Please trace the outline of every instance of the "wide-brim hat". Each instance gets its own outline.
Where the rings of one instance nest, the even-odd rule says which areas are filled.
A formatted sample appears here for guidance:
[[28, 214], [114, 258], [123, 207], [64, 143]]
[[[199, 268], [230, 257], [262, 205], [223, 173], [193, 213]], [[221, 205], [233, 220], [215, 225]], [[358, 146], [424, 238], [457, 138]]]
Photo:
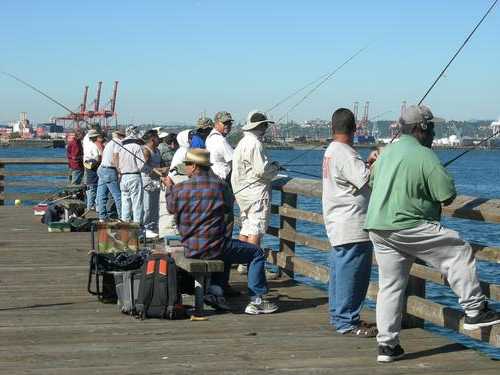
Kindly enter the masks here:
[[197, 165], [202, 166], [208, 167], [212, 165], [210, 162], [210, 152], [204, 149], [196, 148], [191, 148], [193, 149], [188, 149], [184, 160], [183, 161], [184, 164], [192, 163]]
[[276, 123], [274, 121], [268, 120], [267, 116], [263, 113], [259, 111], [251, 111], [248, 115], [246, 124], [242, 127], [242, 130], [250, 130], [254, 129], [260, 125], [263, 124], [272, 124]]
[[158, 137], [161, 139], [166, 138], [170, 133], [166, 131], [161, 130], [159, 131], [158, 132]]
[[89, 130], [88, 134], [88, 138], [98, 138], [96, 137], [102, 136], [102, 134], [96, 130], [94, 129], [90, 129], [92, 130]]
[[125, 131], [121, 129], [120, 129], [113, 131], [112, 134], [115, 135], [125, 137], [126, 135]]

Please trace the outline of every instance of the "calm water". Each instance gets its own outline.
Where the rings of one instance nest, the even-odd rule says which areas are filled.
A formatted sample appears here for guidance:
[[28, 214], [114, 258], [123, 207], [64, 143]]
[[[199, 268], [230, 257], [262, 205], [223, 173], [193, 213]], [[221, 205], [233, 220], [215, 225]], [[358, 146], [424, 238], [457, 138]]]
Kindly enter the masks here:
[[[481, 151], [471, 152], [451, 165], [448, 169], [454, 176], [458, 194], [489, 198], [500, 198], [500, 151]], [[457, 219], [443, 218], [443, 224], [460, 232], [463, 237], [472, 241], [500, 247], [499, 225], [482, 223], [475, 221]], [[323, 150], [311, 150], [292, 163], [301, 165], [294, 166], [290, 165], [289, 169], [320, 175]], [[500, 350], [444, 329], [428, 324], [427, 328], [433, 331], [447, 336], [454, 340], [475, 348], [495, 358], [500, 360]], [[64, 149], [0, 149], [0, 157], [64, 157]], [[428, 282], [427, 294], [428, 298], [437, 302], [456, 308], [460, 308], [455, 295], [447, 288]], [[500, 284], [500, 264], [495, 264], [484, 262], [479, 262], [479, 274], [481, 279], [491, 283]], [[325, 265], [328, 261], [328, 253], [313, 250], [297, 245], [297, 254], [312, 261]], [[273, 159], [285, 163], [303, 153], [303, 151], [287, 150], [273, 150], [269, 152]], [[326, 235], [323, 226], [299, 221], [297, 225], [300, 232], [304, 232], [315, 236], [322, 237]], [[299, 197], [299, 208], [317, 212], [321, 212], [321, 203], [319, 199]], [[33, 188], [22, 188], [26, 192], [40, 191], [36, 184], [45, 177], [19, 177], [20, 180], [30, 180], [34, 182]], [[460, 152], [455, 150], [436, 152], [443, 162], [447, 161]], [[300, 281], [325, 289], [326, 286], [303, 277], [297, 276]], [[264, 245], [276, 247], [277, 241], [274, 237], [266, 236]], [[48, 166], [44, 169], [63, 170], [64, 166]], [[372, 279], [377, 280], [376, 267], [372, 273]], [[279, 194], [274, 194], [273, 199], [279, 204]], [[272, 219], [272, 225], [278, 225], [277, 216]], [[362, 149], [361, 154], [366, 157], [368, 150]], [[495, 303], [494, 307], [500, 311], [500, 303]], [[27, 167], [19, 166], [11, 169], [27, 169]], [[305, 177], [290, 172], [290, 176]], [[369, 301], [368, 306], [373, 308], [374, 304]], [[53, 179], [63, 181], [64, 177]]]

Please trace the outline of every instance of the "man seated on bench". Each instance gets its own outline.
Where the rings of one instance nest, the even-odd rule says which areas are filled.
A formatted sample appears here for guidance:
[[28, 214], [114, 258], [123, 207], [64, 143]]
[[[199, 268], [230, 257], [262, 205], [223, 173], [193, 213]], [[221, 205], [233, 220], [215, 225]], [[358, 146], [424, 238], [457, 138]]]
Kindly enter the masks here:
[[226, 187], [226, 183], [211, 172], [210, 153], [203, 149], [189, 149], [183, 162], [189, 179], [173, 186], [170, 193], [167, 197], [167, 210], [175, 216], [176, 223], [187, 258], [211, 260], [219, 259], [224, 261], [226, 270], [222, 273], [216, 273], [212, 275], [211, 286], [205, 298], [206, 303], [216, 308], [225, 310], [229, 309], [222, 294], [222, 289], [228, 281], [231, 264], [249, 264], [248, 273], [248, 288], [251, 302], [246, 306], [245, 313], [255, 315], [275, 312], [279, 306], [262, 298], [268, 291], [265, 273], [265, 258], [264, 251], [255, 245], [230, 238], [227, 234], [226, 227], [226, 220], [232, 208], [229, 191]]

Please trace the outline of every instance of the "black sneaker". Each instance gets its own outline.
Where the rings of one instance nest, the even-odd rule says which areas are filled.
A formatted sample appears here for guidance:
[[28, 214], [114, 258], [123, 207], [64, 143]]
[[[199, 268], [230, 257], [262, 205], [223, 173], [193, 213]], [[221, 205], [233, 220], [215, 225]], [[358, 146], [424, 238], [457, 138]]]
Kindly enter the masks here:
[[478, 315], [474, 317], [465, 316], [464, 324], [463, 326], [465, 330], [473, 330], [489, 326], [500, 323], [500, 314], [497, 312], [486, 307], [483, 310], [479, 311]]
[[392, 362], [403, 357], [405, 353], [403, 349], [400, 345], [396, 345], [396, 346], [392, 348], [393, 347], [383, 345], [379, 345], [378, 348], [378, 352], [377, 361], [380, 362], [385, 363]]

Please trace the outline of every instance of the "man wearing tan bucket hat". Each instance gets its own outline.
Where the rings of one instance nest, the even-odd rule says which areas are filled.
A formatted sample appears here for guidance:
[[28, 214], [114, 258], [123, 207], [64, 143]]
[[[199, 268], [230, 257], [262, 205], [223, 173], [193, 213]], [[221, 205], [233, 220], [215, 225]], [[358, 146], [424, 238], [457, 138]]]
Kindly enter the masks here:
[[270, 124], [274, 124], [261, 111], [251, 111], [248, 116], [246, 124], [242, 128], [244, 135], [234, 151], [233, 157], [231, 181], [237, 204], [240, 208], [241, 221], [240, 240], [259, 246], [262, 237], [266, 232], [270, 214], [271, 184], [272, 179], [278, 174], [279, 166], [278, 162], [271, 162], [268, 158], [261, 140]]
[[268, 291], [265, 273], [265, 259], [264, 252], [260, 247], [230, 238], [227, 232], [228, 218], [231, 208], [231, 197], [224, 181], [211, 172], [210, 153], [203, 149], [189, 149], [183, 162], [188, 180], [174, 185], [167, 199], [167, 207], [169, 212], [175, 215], [177, 227], [180, 234], [186, 257], [198, 259], [222, 259], [225, 264], [225, 272], [212, 275], [212, 283], [205, 298], [206, 303], [216, 308], [225, 310], [229, 309], [225, 302], [222, 291], [227, 282], [232, 264], [249, 264], [248, 279], [248, 289], [251, 300], [244, 311], [248, 314], [272, 313], [278, 309], [277, 305], [262, 298]]

